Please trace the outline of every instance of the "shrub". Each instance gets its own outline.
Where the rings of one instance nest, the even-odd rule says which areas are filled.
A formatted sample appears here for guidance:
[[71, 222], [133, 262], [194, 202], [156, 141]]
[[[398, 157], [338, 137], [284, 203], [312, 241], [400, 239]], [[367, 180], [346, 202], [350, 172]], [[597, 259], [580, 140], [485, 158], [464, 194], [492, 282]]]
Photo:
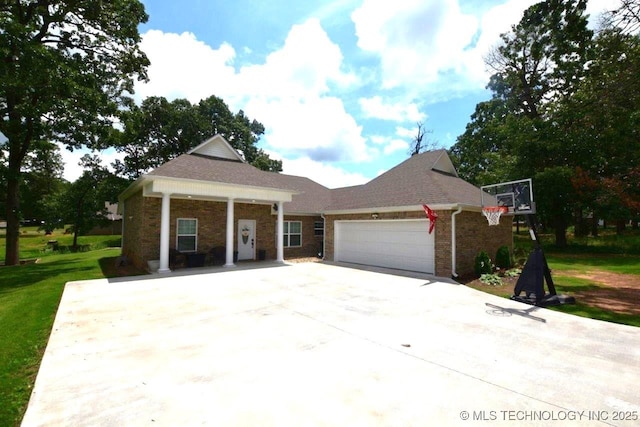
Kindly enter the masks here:
[[483, 274], [492, 274], [493, 270], [490, 259], [488, 255], [485, 251], [481, 251], [475, 258], [475, 263], [474, 268], [476, 276], [480, 277]]
[[513, 268], [515, 269], [510, 269], [504, 272], [504, 276], [507, 277], [518, 277], [522, 272], [522, 270], [518, 268]]
[[482, 274], [480, 278], [480, 281], [485, 284], [493, 286], [502, 286], [502, 280], [499, 275], [493, 274]]
[[510, 251], [508, 246], [505, 245], [500, 247], [497, 251], [496, 255], [495, 260], [496, 267], [503, 269], [508, 269], [512, 267]]

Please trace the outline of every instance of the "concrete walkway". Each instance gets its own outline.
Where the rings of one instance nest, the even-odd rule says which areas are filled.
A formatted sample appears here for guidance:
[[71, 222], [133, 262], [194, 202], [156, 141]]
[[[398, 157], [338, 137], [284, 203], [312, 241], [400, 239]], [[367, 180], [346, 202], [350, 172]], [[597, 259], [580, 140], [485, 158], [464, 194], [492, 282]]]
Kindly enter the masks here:
[[133, 280], [98, 280], [68, 283], [66, 287], [23, 424], [29, 426], [402, 426], [538, 425], [543, 426], [640, 425], [640, 329], [540, 309], [485, 294], [461, 285], [316, 263], [262, 268], [226, 270], [208, 274], [156, 276]]

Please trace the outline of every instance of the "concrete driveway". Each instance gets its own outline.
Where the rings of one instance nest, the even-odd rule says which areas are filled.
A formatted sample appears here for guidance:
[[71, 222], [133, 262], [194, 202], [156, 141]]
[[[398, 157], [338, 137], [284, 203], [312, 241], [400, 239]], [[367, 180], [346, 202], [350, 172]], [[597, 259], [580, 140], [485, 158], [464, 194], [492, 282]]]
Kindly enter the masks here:
[[195, 275], [148, 276], [143, 279], [78, 281], [67, 284], [22, 426], [55, 426], [328, 426], [621, 425], [640, 425], [640, 329], [576, 317], [505, 300], [457, 284], [440, 282], [428, 277], [405, 277], [326, 264], [310, 263], [251, 269], [235, 269]]

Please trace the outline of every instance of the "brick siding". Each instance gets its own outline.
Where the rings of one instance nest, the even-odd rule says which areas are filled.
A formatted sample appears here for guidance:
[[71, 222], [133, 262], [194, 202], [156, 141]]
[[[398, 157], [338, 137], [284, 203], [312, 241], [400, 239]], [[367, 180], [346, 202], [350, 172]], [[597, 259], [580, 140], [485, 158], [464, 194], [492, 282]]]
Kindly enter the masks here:
[[[147, 269], [147, 261], [159, 259], [160, 245], [161, 198], [142, 197], [142, 191], [125, 200], [125, 229], [123, 237], [123, 253], [138, 267]], [[226, 216], [227, 203], [184, 199], [170, 199], [170, 233], [169, 248], [176, 248], [176, 231], [178, 218], [194, 218], [198, 219], [197, 252], [207, 253], [216, 246], [226, 246]], [[277, 216], [272, 214], [270, 205], [236, 203], [234, 207], [234, 250], [237, 250], [237, 224], [239, 219], [256, 220], [256, 258], [259, 250], [265, 250], [265, 259], [277, 259], [276, 230]], [[314, 221], [322, 219], [318, 216], [285, 216], [285, 221], [291, 220], [302, 221], [302, 248], [284, 248], [284, 259], [303, 256], [316, 256], [322, 246], [322, 237], [314, 237]]]
[[[499, 246], [506, 245], [512, 250], [513, 246], [512, 235], [511, 217], [503, 218], [499, 226], [488, 226], [486, 218], [479, 212], [463, 212], [456, 216], [456, 272], [459, 276], [473, 274], [475, 257], [480, 250], [485, 250], [493, 260]], [[451, 218], [453, 211], [436, 211], [439, 217], [434, 230], [435, 248], [435, 275], [448, 278], [452, 275], [451, 246]], [[334, 261], [334, 239], [335, 221], [350, 220], [371, 220], [373, 213], [363, 213], [359, 214], [326, 215], [325, 246], [325, 259]], [[425, 214], [421, 211], [411, 211], [407, 212], [400, 212], [378, 213], [378, 220], [409, 219], [425, 219]]]

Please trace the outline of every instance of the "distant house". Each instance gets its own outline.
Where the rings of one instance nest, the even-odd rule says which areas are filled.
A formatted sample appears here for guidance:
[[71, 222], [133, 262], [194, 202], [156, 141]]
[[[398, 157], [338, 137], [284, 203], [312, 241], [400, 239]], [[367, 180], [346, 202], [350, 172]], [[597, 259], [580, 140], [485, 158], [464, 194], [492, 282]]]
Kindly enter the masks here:
[[108, 221], [92, 228], [87, 234], [90, 235], [119, 235], [122, 231], [122, 215], [118, 213], [118, 203], [111, 203], [107, 201], [104, 203], [106, 212], [105, 216]]
[[[219, 256], [227, 267], [241, 260], [266, 259], [282, 261], [286, 258], [323, 255], [326, 260], [363, 264], [430, 273], [440, 276], [460, 275], [472, 272], [475, 255], [482, 249], [494, 254], [501, 245], [512, 245], [511, 221], [505, 221], [499, 226], [489, 227], [480, 212], [479, 189], [459, 178], [445, 150], [438, 150], [415, 155], [364, 185], [333, 189], [329, 189], [307, 178], [263, 171], [247, 164], [222, 136], [217, 135], [138, 179], [120, 195], [119, 204], [123, 220], [123, 254], [140, 267], [146, 267], [150, 261], [158, 260], [158, 272], [169, 271], [175, 254], [208, 254], [209, 258]], [[439, 215], [432, 234], [422, 204], [426, 204]]]

